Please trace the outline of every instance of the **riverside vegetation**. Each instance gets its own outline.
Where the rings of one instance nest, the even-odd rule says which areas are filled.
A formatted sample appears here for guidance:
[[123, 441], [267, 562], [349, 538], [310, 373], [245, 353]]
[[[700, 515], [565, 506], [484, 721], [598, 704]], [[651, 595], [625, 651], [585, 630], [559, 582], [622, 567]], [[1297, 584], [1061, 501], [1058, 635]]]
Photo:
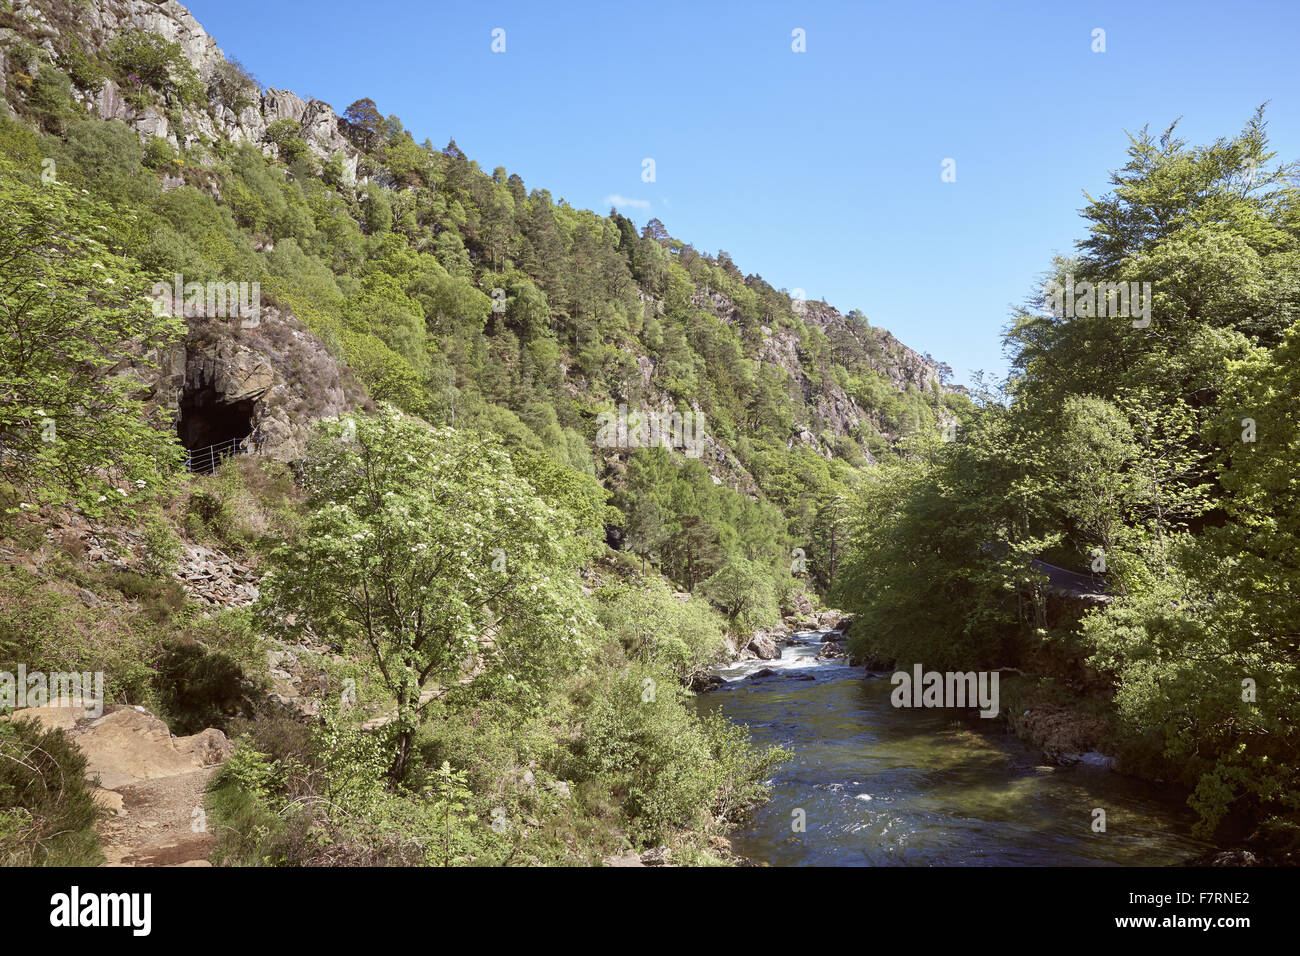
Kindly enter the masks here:
[[[1155, 307], [1146, 331], [1096, 315], [1053, 320], [1027, 308], [1008, 331], [1017, 369], [1002, 392], [947, 387], [945, 371], [854, 314], [799, 300], [648, 223], [576, 209], [500, 167], [488, 174], [454, 145], [417, 144], [398, 118], [359, 98], [324, 135], [301, 114], [266, 120], [274, 97], [236, 63], [145, 29], [157, 8], [141, 0], [78, 2], [0, 3], [7, 118], [0, 120], [0, 422], [5, 566], [0, 575], [0, 666], [104, 671], [109, 701], [147, 706], [180, 732], [219, 726], [237, 742], [207, 795], [218, 864], [583, 864], [664, 845], [674, 862], [727, 862], [726, 833], [761, 799], [780, 750], [755, 748], [742, 728], [689, 707], [691, 682], [793, 609], [821, 596], [854, 613], [856, 654], [941, 667], [1020, 667], [1020, 702], [1086, 709], [1131, 769], [1186, 785], [1207, 831], [1235, 826], [1276, 847], [1296, 833], [1296, 503], [1297, 216], [1289, 166], [1270, 172], [1262, 122], [1205, 149], [1141, 137], [1112, 194], [1091, 204], [1080, 258], [1053, 264], [1053, 276], [1153, 282]], [[213, 476], [185, 474], [171, 411], [158, 402], [157, 356], [202, 331], [149, 306], [148, 290], [178, 274], [197, 282], [258, 281], [266, 305], [295, 317], [335, 361], [357, 399], [285, 456], [230, 458]], [[94, 862], [93, 817], [76, 752], [25, 721], [0, 724], [5, 753], [43, 754], [63, 770], [56, 793], [20, 764], [0, 765], [0, 845], [7, 863]], [[707, 421], [705, 454], [598, 446], [598, 418], [619, 406], [689, 410]], [[205, 612], [173, 575], [183, 544], [205, 544], [258, 569], [262, 596], [254, 607]], [[1075, 566], [1100, 547], [1115, 599], [1098, 612], [1052, 619], [1029, 558]], [[272, 699], [268, 649], [316, 647], [322, 709], [308, 718]], [[59, 534], [70, 525], [139, 538], [131, 566], [103, 570]], [[1258, 441], [1237, 442], [1243, 416], [1255, 421]], [[312, 389], [311, 374], [279, 369], [297, 388]]]
[[[1295, 465], [1300, 459], [1300, 364], [1300, 219], [1293, 164], [1273, 161], [1261, 109], [1238, 135], [1193, 148], [1169, 131], [1135, 136], [1109, 195], [1088, 201], [1077, 257], [1053, 262], [1045, 278], [1057, 282], [1152, 282], [1155, 297], [1149, 325], [1093, 311], [1064, 318], [1034, 297], [1005, 330], [1015, 372], [1001, 388], [982, 389], [955, 442], [916, 441], [858, 488], [851, 507], [851, 540], [833, 590], [843, 606], [861, 614], [854, 632], [859, 653], [957, 668], [1017, 666], [1034, 675], [1010, 681], [1011, 713], [1081, 702], [1100, 730], [1090, 743], [1105, 743], [1130, 771], [1186, 786], [1202, 834], [1292, 854], [1300, 837], [1300, 510]], [[1043, 583], [1028, 563], [1035, 555], [1078, 570], [1101, 570], [1112, 600], [1083, 614], [1051, 615]]]

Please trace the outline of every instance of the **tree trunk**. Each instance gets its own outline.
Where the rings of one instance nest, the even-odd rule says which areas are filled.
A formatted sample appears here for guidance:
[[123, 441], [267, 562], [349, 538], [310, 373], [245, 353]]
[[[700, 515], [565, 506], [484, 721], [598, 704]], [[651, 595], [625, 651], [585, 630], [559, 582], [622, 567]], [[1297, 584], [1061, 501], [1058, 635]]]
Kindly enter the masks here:
[[396, 783], [400, 783], [404, 778], [413, 742], [414, 730], [403, 730], [399, 736], [397, 752], [389, 772], [390, 779]]

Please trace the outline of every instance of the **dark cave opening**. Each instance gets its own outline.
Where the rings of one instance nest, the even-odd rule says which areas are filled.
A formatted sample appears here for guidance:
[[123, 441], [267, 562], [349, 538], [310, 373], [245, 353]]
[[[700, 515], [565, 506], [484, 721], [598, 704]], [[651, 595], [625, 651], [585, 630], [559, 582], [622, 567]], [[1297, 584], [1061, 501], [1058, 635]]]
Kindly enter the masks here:
[[256, 401], [252, 399], [230, 403], [218, 400], [218, 394], [211, 390], [192, 390], [187, 388], [182, 395], [177, 422], [177, 435], [186, 449], [195, 450], [249, 436], [252, 431]]

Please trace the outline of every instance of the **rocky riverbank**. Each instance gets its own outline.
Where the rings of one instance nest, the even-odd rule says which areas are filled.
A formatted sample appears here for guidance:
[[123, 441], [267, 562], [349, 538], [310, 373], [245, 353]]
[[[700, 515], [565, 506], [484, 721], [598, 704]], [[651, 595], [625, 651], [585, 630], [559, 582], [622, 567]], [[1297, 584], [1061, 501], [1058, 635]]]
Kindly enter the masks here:
[[[822, 660], [841, 658], [845, 656], [844, 645], [852, 618], [835, 609], [817, 611], [805, 601], [804, 605], [785, 615], [778, 624], [770, 628], [758, 629], [743, 640], [733, 640], [725, 664], [732, 665], [747, 661], [781, 661], [790, 647], [807, 643], [797, 639], [796, 635], [814, 632], [823, 632], [817, 659]], [[699, 694], [716, 690], [726, 683], [726, 679], [713, 671], [698, 673], [691, 683], [691, 689]], [[776, 671], [764, 667], [746, 675], [750, 677], [770, 676]]]

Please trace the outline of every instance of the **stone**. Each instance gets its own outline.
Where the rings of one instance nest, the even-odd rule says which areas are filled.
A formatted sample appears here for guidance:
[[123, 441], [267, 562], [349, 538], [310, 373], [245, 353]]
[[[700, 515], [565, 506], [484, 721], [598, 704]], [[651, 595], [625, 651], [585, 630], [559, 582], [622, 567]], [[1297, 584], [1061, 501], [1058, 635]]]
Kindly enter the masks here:
[[46, 706], [38, 707], [21, 708], [6, 716], [0, 716], [0, 720], [34, 720], [45, 731], [57, 729], [69, 731], [79, 723], [92, 719], [87, 715], [85, 706]]
[[670, 850], [665, 845], [641, 852], [640, 859], [643, 865], [650, 866], [660, 866], [667, 865], [670, 858]]
[[128, 707], [116, 710], [97, 719], [75, 734], [75, 741], [87, 758], [87, 778], [99, 777], [102, 789], [116, 790], [139, 781], [191, 772], [203, 766], [188, 754], [180, 751], [175, 744], [165, 723], [151, 715]]
[[199, 733], [186, 737], [175, 738], [174, 743], [177, 751], [189, 757], [203, 767], [215, 766], [223, 762], [233, 753], [234, 745], [220, 729], [208, 728]]
[[755, 634], [746, 647], [758, 658], [764, 660], [770, 660], [780, 658], [782, 654], [782, 650], [768, 633], [760, 631]]
[[694, 677], [691, 682], [690, 689], [696, 693], [706, 693], [714, 691], [721, 687], [726, 683], [724, 679], [718, 675], [708, 674], [701, 674]]
[[122, 795], [115, 791], [98, 788], [92, 792], [92, 800], [101, 808], [117, 814], [125, 814]]

